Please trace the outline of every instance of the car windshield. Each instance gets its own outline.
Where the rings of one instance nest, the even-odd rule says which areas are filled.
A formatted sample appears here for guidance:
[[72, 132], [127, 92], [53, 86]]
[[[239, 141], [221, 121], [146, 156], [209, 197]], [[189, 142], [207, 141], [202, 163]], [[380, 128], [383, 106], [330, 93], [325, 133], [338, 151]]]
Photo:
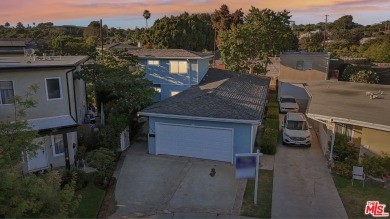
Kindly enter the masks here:
[[295, 99], [293, 98], [281, 98], [281, 102], [284, 103], [296, 103]]
[[306, 122], [304, 121], [289, 121], [287, 122], [287, 126], [286, 128], [290, 130], [308, 130], [308, 127]]

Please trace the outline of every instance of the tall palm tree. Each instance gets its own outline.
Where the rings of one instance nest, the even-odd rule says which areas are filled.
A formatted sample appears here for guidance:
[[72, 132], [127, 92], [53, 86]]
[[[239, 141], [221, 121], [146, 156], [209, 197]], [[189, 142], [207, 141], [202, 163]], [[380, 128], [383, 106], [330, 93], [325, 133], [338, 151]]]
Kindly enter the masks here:
[[145, 17], [146, 23], [146, 28], [148, 28], [148, 24], [147, 20], [150, 18], [151, 14], [149, 10], [144, 10], [143, 15], [144, 19]]

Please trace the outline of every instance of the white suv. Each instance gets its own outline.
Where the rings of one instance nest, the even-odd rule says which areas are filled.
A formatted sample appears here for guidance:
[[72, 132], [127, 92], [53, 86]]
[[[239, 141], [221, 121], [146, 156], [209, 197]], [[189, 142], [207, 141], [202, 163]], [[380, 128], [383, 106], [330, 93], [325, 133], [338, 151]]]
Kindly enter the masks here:
[[296, 101], [294, 97], [292, 96], [280, 96], [279, 99], [279, 110], [281, 113], [292, 112], [298, 112], [299, 110], [299, 106]]
[[310, 147], [311, 145], [311, 136], [309, 128], [311, 128], [308, 124], [308, 123], [304, 114], [300, 113], [294, 113], [290, 112], [285, 115], [284, 120], [282, 124], [283, 135], [282, 143], [285, 144], [301, 145]]

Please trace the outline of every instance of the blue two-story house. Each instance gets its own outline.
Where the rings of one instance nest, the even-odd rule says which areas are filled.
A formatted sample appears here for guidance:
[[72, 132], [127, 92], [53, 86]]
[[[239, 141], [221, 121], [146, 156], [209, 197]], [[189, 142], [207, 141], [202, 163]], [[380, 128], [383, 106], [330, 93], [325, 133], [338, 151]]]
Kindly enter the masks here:
[[208, 70], [210, 59], [214, 56], [208, 54], [181, 49], [142, 49], [130, 51], [131, 54], [138, 57], [139, 64], [145, 68], [145, 77], [153, 82], [154, 89], [160, 93], [156, 99], [158, 100], [162, 100], [175, 95], [189, 88], [194, 85], [198, 85], [206, 74]]

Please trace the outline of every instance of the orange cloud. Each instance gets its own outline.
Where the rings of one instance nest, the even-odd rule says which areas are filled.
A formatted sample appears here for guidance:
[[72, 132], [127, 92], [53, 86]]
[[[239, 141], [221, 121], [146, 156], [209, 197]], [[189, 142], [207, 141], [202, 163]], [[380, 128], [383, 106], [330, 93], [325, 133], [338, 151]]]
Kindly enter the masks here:
[[246, 12], [252, 5], [259, 8], [270, 8], [276, 10], [281, 10], [285, 9], [293, 12], [309, 12], [315, 10], [332, 11], [336, 12], [350, 8], [353, 11], [375, 11], [390, 7], [390, 1], [386, 0], [319, 0], [303, 1], [281, 0], [86, 0], [82, 1], [78, 0], [31, 0], [27, 1], [7, 0], [0, 0], [0, 24], [7, 22], [14, 24], [19, 21], [23, 23], [40, 22], [44, 22], [48, 21], [57, 22], [72, 20], [101, 18], [131, 16], [138, 16], [142, 18], [143, 10], [147, 9], [151, 11], [152, 15], [168, 15], [181, 13], [185, 11], [191, 13], [208, 12], [212, 12], [223, 4], [227, 4], [231, 10], [241, 8]]

